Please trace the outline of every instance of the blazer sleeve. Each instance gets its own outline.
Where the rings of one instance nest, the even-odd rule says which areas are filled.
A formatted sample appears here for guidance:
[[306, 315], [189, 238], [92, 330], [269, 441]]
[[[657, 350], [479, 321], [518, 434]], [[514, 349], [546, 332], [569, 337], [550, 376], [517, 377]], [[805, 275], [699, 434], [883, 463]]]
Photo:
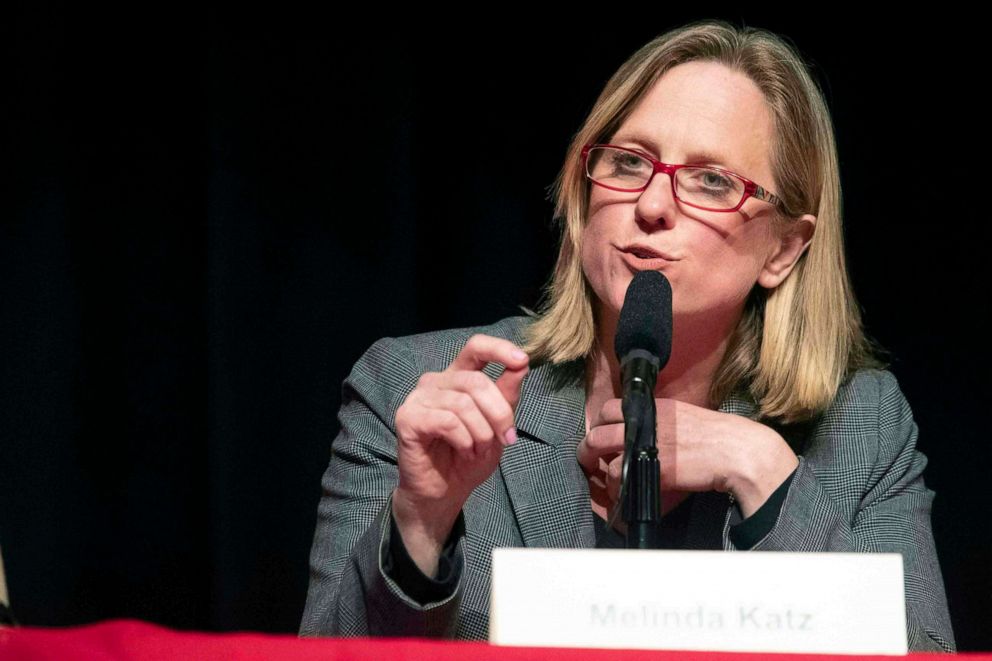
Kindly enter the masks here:
[[[799, 464], [774, 528], [750, 550], [834, 552], [897, 552], [903, 556], [904, 570], [908, 649], [955, 652], [955, 644], [930, 519], [934, 493], [924, 485], [923, 472], [928, 459], [916, 449], [918, 430], [907, 402], [891, 373], [873, 369], [858, 387], [868, 389], [872, 397], [848, 407], [847, 413], [834, 416], [819, 433], [835, 436], [852, 423], [850, 416], [870, 416], [870, 424], [856, 430], [842, 444], [820, 443], [820, 455], [831, 453], [835, 470], [816, 470], [810, 457], [799, 456]], [[853, 479], [859, 482], [853, 508], [844, 507], [838, 494], [851, 489]], [[873, 399], [877, 406], [866, 407]]]
[[463, 533], [454, 544], [453, 564], [458, 574], [456, 590], [439, 601], [422, 604], [410, 597], [389, 577], [383, 567], [390, 543], [391, 495], [398, 481], [396, 438], [394, 430], [395, 413], [421, 376], [412, 352], [392, 338], [382, 338], [361, 357], [342, 386], [342, 404], [338, 417], [342, 428], [332, 444], [330, 463], [322, 478], [322, 490], [310, 560], [310, 582], [299, 634], [303, 636], [388, 636], [453, 637], [460, 603]]

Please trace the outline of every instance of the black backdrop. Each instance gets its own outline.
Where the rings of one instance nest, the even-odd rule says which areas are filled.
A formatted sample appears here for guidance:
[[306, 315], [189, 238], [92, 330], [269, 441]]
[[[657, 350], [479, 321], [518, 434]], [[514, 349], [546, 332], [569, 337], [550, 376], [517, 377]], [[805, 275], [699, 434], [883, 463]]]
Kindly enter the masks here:
[[[15, 616], [24, 624], [63, 625], [131, 616], [187, 629], [295, 631], [302, 611], [320, 480], [335, 433], [341, 382], [358, 356], [378, 337], [490, 322], [536, 304], [557, 250], [547, 193], [568, 142], [608, 77], [633, 50], [660, 32], [702, 15], [639, 11], [566, 25], [516, 16], [345, 21], [329, 11], [237, 18], [219, 9], [191, 14], [69, 12], [36, 4], [11, 14], [2, 172], [0, 450], [0, 537]], [[892, 367], [915, 410], [935, 499], [934, 527], [960, 646], [992, 650], [989, 502], [981, 485], [990, 454], [979, 420], [988, 396], [984, 351], [988, 311], [982, 255], [987, 229], [986, 117], [975, 95], [986, 76], [965, 16], [902, 18], [870, 24], [853, 15], [802, 20], [784, 15], [722, 14], [727, 19], [788, 34], [812, 64], [834, 112], [842, 171], [850, 267], [869, 332], [893, 353]]]

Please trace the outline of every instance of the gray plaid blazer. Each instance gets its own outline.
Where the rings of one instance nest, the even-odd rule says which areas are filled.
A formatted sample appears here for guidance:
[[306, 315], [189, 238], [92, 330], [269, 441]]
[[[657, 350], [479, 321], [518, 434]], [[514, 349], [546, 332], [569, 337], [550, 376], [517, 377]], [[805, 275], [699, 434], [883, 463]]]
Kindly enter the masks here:
[[[333, 440], [331, 461], [322, 479], [322, 491], [310, 561], [310, 583], [300, 630], [301, 636], [440, 636], [482, 640], [488, 637], [491, 549], [506, 546], [589, 548], [596, 546], [588, 483], [576, 459], [576, 446], [585, 434], [585, 397], [581, 362], [533, 367], [523, 381], [516, 416], [519, 442], [506, 448], [498, 470], [475, 490], [463, 508], [466, 532], [454, 550], [464, 564], [458, 588], [450, 599], [421, 605], [410, 598], [382, 571], [382, 560], [389, 543], [391, 495], [398, 479], [394, 416], [423, 372], [444, 370], [475, 332], [522, 342], [521, 332], [529, 317], [505, 318], [491, 325], [380, 339], [360, 358], [343, 384], [339, 435]], [[750, 550], [778, 551], [900, 552], [904, 560], [908, 641], [911, 650], [954, 650], [954, 640], [929, 517], [934, 493], [923, 484], [926, 457], [915, 449], [917, 426], [894, 377], [887, 371], [863, 370], [843, 386], [828, 411], [803, 429], [779, 429], [799, 455], [799, 464], [774, 528]], [[725, 493], [710, 492], [695, 495], [686, 537], [689, 548], [707, 548], [714, 517], [722, 520], [724, 550], [736, 550], [728, 535], [730, 525], [741, 522], [740, 512]], [[741, 394], [724, 401], [719, 410], [756, 419], [756, 404]], [[490, 364], [483, 371], [496, 379], [503, 366]]]

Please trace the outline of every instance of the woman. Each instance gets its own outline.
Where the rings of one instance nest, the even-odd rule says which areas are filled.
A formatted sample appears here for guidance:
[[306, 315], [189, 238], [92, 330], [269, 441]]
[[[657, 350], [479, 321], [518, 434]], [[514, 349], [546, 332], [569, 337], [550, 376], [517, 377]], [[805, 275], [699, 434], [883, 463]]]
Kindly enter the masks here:
[[618, 364], [611, 348], [626, 288], [637, 271], [660, 270], [672, 284], [674, 329], [671, 360], [658, 376], [656, 395], [666, 546], [691, 549], [900, 552], [904, 556], [910, 649], [955, 649], [929, 521], [932, 494], [921, 479], [926, 460], [915, 448], [916, 425], [893, 377], [873, 358], [845, 272], [841, 234], [839, 177], [830, 116], [800, 57], [775, 34], [703, 21], [665, 34], [642, 47], [611, 78], [570, 148], [556, 187], [556, 216], [565, 221], [560, 255], [541, 315], [504, 319], [490, 326], [378, 340], [358, 362], [343, 386], [342, 427], [327, 471], [311, 559], [311, 584], [300, 634], [487, 636], [490, 550], [500, 546], [588, 547], [617, 545], [621, 535], [606, 523], [616, 503], [623, 437]]

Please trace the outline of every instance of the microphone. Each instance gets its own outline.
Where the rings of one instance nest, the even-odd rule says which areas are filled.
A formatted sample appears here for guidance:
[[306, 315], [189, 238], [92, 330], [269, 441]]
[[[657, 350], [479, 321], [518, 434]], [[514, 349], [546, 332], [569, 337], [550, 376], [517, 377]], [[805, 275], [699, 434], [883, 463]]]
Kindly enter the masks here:
[[666, 277], [658, 271], [641, 271], [636, 274], [628, 287], [620, 314], [615, 337], [615, 352], [620, 363], [623, 394], [622, 404], [625, 426], [625, 449], [620, 500], [626, 528], [626, 544], [628, 548], [658, 548], [660, 541], [661, 504], [660, 499], [660, 465], [657, 458], [654, 389], [659, 371], [664, 368], [670, 358], [672, 331], [672, 289]]
[[636, 387], [635, 376], [640, 375], [647, 365], [640, 361], [647, 360], [654, 368], [645, 372], [652, 380], [656, 379], [657, 372], [665, 366], [670, 358], [672, 331], [672, 294], [671, 285], [663, 274], [657, 271], [641, 271], [636, 274], [628, 287], [620, 314], [615, 337], [615, 352], [621, 365], [624, 393], [631, 387]]

